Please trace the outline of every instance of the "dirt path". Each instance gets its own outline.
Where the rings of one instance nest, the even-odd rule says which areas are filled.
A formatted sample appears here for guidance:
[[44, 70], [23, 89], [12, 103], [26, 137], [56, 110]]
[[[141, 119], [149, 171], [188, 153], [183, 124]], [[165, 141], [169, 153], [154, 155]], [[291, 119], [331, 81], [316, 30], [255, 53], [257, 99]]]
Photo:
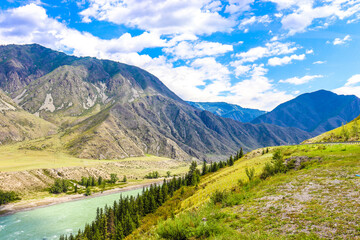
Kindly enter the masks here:
[[86, 196], [82, 194], [71, 195], [67, 195], [58, 197], [49, 197], [42, 199], [34, 199], [21, 201], [0, 206], [0, 216], [3, 216], [13, 214], [17, 212], [23, 211], [27, 211], [42, 207], [45, 207], [57, 204], [73, 201], [81, 200], [87, 198], [92, 198], [117, 193], [128, 191], [140, 188], [149, 186], [155, 183], [161, 183], [164, 181], [157, 179], [153, 181], [140, 184], [126, 186], [124, 187], [111, 189], [103, 192], [99, 192], [95, 193], [90, 196]]

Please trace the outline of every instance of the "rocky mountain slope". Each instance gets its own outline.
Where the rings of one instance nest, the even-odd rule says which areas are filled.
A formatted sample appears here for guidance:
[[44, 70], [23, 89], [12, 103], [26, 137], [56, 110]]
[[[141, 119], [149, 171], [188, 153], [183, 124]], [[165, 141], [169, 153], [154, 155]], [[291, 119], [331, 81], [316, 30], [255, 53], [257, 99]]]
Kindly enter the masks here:
[[353, 120], [355, 118], [360, 114], [360, 99], [353, 95], [338, 95], [329, 91], [321, 90], [315, 92], [303, 94], [294, 99], [279, 105], [272, 111], [253, 120], [252, 123], [267, 123], [285, 127], [295, 127], [305, 131], [309, 132], [314, 136], [333, 129]]
[[217, 115], [225, 118], [229, 118], [242, 122], [250, 122], [257, 117], [266, 113], [267, 112], [255, 109], [244, 108], [240, 106], [223, 102], [189, 102], [191, 101], [187, 102], [192, 106], [202, 110], [205, 110], [213, 113]]
[[88, 58], [79, 58], [66, 55], [34, 44], [32, 45], [9, 45], [0, 47], [0, 86], [19, 106], [35, 117], [39, 117], [58, 127], [58, 133], [44, 139], [25, 143], [30, 149], [32, 144], [44, 148], [53, 146], [46, 143], [55, 139], [60, 140], [63, 150], [82, 158], [110, 159], [151, 154], [179, 159], [201, 158], [212, 159], [227, 156], [241, 147], [248, 150], [263, 146], [296, 143], [308, 138], [309, 134], [299, 129], [279, 127], [275, 125], [242, 123], [231, 119], [225, 119], [208, 112], [195, 109], [175, 95], [156, 77], [139, 68], [111, 61]]
[[0, 144], [4, 144], [19, 141], [23, 141], [29, 139], [37, 138], [45, 136], [56, 133], [56, 126], [25, 111], [18, 107], [17, 104], [2, 91], [0, 89]]

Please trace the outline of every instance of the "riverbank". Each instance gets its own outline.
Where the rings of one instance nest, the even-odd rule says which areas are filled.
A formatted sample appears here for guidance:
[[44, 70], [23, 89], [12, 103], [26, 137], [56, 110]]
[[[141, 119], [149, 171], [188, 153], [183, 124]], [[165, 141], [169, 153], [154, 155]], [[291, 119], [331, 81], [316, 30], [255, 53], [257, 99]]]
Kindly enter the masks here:
[[17, 202], [10, 203], [2, 206], [0, 206], [0, 217], [13, 214], [17, 212], [23, 211], [27, 211], [32, 210], [38, 208], [46, 207], [67, 202], [74, 201], [82, 200], [86, 198], [88, 199], [111, 194], [124, 192], [126, 191], [133, 190], [149, 186], [155, 183], [162, 183], [164, 180], [155, 179], [153, 180], [148, 180], [145, 182], [140, 184], [136, 182], [134, 183], [130, 183], [126, 186], [118, 188], [110, 189], [103, 192], [98, 192], [94, 193], [90, 196], [86, 196], [83, 194], [63, 195], [59, 196], [57, 195], [53, 197], [48, 197], [41, 199], [21, 200]]

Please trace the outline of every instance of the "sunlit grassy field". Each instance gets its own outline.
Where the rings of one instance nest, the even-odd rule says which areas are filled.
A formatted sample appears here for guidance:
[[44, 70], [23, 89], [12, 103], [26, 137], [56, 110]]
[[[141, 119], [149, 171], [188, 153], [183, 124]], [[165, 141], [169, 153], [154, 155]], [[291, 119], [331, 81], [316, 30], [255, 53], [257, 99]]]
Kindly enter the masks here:
[[[174, 236], [186, 236], [181, 239], [360, 239], [360, 231], [358, 219], [360, 218], [360, 177], [355, 176], [360, 173], [360, 145], [318, 145], [305, 145], [278, 147], [286, 158], [293, 156], [321, 157], [311, 160], [302, 170], [294, 170], [272, 176], [264, 180], [258, 180], [244, 191], [238, 184], [238, 180], [248, 181], [245, 172], [245, 167], [254, 167], [256, 171], [255, 175], [260, 173], [265, 163], [271, 160], [274, 149], [265, 155], [258, 154], [250, 159], [242, 159], [236, 162], [234, 166], [222, 169], [215, 173], [204, 176], [193, 194], [182, 201], [175, 218], [160, 221], [157, 225], [144, 234], [144, 239], [160, 239], [164, 235], [167, 240]], [[216, 190], [228, 192], [222, 203], [213, 204], [210, 199]]]
[[152, 161], [165, 161], [170, 160], [169, 158], [147, 155], [143, 157], [135, 157], [127, 158], [119, 160], [103, 160], [83, 159], [77, 158], [66, 153], [55, 149], [45, 150], [36, 150], [24, 149], [22, 144], [14, 144], [12, 145], [6, 145], [0, 147], [0, 171], [5, 172], [10, 172], [27, 170], [36, 169], [53, 168], [70, 167], [88, 167], [109, 162], [137, 161], [141, 160]]

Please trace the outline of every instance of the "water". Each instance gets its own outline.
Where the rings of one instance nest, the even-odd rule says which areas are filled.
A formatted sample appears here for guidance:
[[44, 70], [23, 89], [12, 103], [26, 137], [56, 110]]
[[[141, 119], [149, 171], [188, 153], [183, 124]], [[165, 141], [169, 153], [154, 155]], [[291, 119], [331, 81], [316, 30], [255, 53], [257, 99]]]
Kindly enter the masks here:
[[20, 212], [11, 215], [0, 217], [0, 240], [35, 240], [39, 239], [42, 240], [58, 239], [61, 234], [65, 234], [76, 233], [79, 229], [83, 229], [86, 223], [89, 223], [95, 219], [97, 207], [104, 207], [106, 204], [112, 206], [114, 200], [118, 200], [121, 194], [124, 196], [135, 196], [142, 191], [142, 188], [133, 190], [123, 192], [79, 200], [71, 202], [63, 203], [47, 207], [39, 208], [33, 210]]

